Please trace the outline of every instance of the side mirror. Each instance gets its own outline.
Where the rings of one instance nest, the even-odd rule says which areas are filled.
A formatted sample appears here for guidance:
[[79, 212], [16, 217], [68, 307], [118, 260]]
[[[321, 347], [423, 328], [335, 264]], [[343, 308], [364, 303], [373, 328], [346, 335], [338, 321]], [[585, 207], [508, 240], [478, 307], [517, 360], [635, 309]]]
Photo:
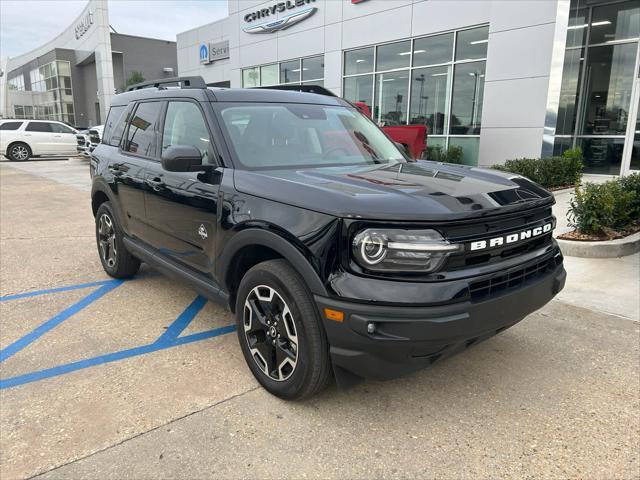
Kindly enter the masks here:
[[202, 164], [202, 155], [199, 149], [191, 145], [174, 145], [166, 149], [162, 154], [161, 163], [164, 170], [172, 172], [193, 172], [202, 171], [206, 169]]

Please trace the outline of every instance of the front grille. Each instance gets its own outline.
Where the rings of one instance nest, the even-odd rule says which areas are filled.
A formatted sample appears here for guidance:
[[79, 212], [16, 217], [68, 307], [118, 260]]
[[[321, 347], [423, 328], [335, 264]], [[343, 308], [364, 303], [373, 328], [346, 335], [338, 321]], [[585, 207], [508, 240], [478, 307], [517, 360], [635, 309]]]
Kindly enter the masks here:
[[562, 255], [558, 252], [554, 252], [553, 256], [544, 258], [508, 272], [502, 272], [487, 279], [471, 283], [469, 286], [469, 291], [472, 302], [482, 301], [500, 294], [520, 288], [538, 279], [555, 270], [558, 265], [562, 262]]
[[[520, 214], [513, 214], [502, 218], [477, 221], [454, 227], [442, 229], [444, 236], [452, 243], [458, 243], [467, 246], [472, 242], [478, 240], [487, 240], [494, 237], [504, 236], [533, 228], [553, 221], [553, 217], [549, 206]], [[448, 271], [464, 270], [470, 267], [496, 263], [503, 261], [507, 259], [549, 246], [552, 242], [552, 235], [550, 233], [519, 242], [471, 252], [467, 249], [463, 252], [449, 256], [443, 270]]]
[[84, 146], [85, 144], [85, 137], [82, 135], [78, 135], [76, 136], [77, 140], [77, 144], [80, 146]]

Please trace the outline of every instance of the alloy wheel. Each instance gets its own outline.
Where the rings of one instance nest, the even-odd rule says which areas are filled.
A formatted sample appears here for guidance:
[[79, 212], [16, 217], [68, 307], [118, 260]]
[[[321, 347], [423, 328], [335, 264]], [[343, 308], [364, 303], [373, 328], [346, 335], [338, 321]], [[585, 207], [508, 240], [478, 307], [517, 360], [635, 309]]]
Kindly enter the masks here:
[[17, 145], [11, 148], [11, 156], [17, 160], [23, 161], [27, 159], [29, 155], [28, 149], [25, 146], [21, 145]]
[[98, 231], [100, 251], [102, 259], [108, 267], [113, 268], [115, 265], [117, 258], [117, 251], [115, 243], [115, 231], [113, 222], [109, 215], [104, 212], [100, 217], [98, 227]]
[[298, 339], [296, 325], [292, 314], [287, 304], [279, 293], [270, 286], [260, 285], [252, 289], [245, 300], [243, 316], [245, 337], [252, 356], [257, 366], [271, 379], [277, 381], [284, 381], [291, 377], [296, 368], [299, 352]]

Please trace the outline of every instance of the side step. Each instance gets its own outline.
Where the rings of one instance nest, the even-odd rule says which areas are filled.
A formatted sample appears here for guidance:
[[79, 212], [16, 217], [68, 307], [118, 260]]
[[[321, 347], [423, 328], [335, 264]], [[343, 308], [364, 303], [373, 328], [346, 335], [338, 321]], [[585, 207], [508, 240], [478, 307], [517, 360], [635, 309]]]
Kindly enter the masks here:
[[123, 240], [126, 247], [132, 254], [143, 262], [160, 271], [164, 274], [168, 276], [185, 282], [200, 294], [208, 299], [217, 303], [229, 309], [229, 294], [211, 279], [187, 269], [183, 266], [172, 260], [156, 252], [145, 245], [141, 242], [128, 236], [124, 236]]

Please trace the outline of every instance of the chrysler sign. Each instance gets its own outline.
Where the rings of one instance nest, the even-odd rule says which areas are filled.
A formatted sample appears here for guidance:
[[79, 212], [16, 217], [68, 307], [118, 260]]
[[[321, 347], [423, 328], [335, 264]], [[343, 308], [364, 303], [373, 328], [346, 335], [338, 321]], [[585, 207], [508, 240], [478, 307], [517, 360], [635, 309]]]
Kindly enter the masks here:
[[[251, 24], [244, 28], [245, 33], [273, 33], [278, 31], [287, 29], [311, 16], [317, 11], [317, 7], [312, 7], [300, 10], [296, 9], [315, 2], [317, 0], [288, 0], [285, 2], [280, 2], [268, 7], [249, 13], [244, 16], [244, 22]], [[290, 10], [294, 11], [277, 19], [277, 14], [289, 11]], [[262, 19], [268, 19], [267, 21], [257, 24], [252, 23]]]
[[201, 44], [199, 48], [199, 58], [201, 64], [208, 64], [214, 62], [218, 60], [225, 59], [229, 58], [229, 40], [215, 43]]

